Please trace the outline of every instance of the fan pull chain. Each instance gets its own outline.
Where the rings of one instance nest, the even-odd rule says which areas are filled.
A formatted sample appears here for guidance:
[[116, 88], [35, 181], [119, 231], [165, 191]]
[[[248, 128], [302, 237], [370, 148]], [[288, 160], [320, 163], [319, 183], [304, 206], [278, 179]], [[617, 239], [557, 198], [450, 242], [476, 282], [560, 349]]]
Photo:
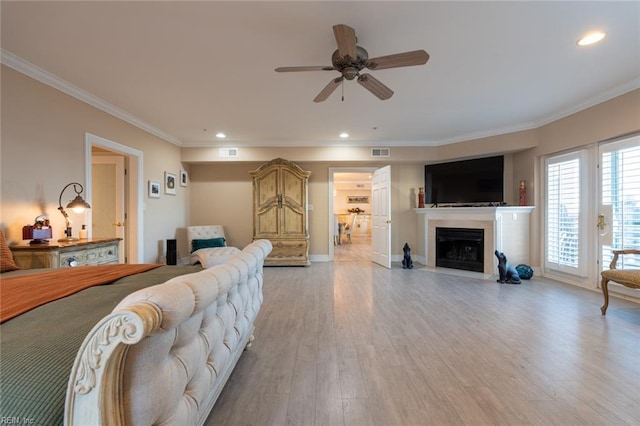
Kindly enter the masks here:
[[344, 78], [341, 82], [341, 86], [342, 94], [341, 99], [343, 103], [344, 101]]

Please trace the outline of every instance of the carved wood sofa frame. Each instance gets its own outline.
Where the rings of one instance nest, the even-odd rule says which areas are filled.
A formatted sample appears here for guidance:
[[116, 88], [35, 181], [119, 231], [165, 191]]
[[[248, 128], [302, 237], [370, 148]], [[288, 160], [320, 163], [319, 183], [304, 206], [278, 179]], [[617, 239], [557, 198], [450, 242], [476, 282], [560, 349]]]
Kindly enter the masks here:
[[262, 301], [263, 263], [273, 247], [268, 240], [256, 240], [238, 254], [224, 263], [196, 273], [176, 277], [164, 283], [135, 292], [128, 296], [88, 334], [78, 354], [69, 380], [64, 425], [99, 425], [203, 424], [242, 353], [253, 339], [254, 322]]

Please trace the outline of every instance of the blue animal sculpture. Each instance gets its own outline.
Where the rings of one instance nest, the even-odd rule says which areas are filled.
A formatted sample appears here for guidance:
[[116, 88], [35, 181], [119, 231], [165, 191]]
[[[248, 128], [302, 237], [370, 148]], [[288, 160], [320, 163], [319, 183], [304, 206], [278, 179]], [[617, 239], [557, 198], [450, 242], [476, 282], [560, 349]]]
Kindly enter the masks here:
[[414, 267], [413, 262], [411, 258], [411, 251], [410, 247], [407, 242], [403, 247], [404, 256], [402, 261], [403, 269], [411, 269]]
[[505, 254], [495, 249], [495, 255], [498, 260], [498, 266], [499, 278], [496, 282], [511, 284], [520, 284], [521, 282], [519, 275], [515, 268], [508, 264], [507, 258]]

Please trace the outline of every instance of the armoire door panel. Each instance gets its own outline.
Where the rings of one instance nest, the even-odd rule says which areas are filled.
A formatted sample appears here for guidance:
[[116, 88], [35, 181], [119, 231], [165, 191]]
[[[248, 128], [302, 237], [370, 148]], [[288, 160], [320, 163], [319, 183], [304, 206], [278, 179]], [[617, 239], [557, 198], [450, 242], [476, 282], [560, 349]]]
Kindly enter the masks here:
[[270, 208], [264, 209], [261, 213], [257, 215], [256, 231], [264, 236], [267, 234], [274, 235], [279, 235], [279, 219], [278, 208], [275, 206], [271, 206]]
[[300, 235], [306, 233], [305, 224], [305, 216], [299, 212], [285, 206], [282, 210], [282, 219], [283, 217], [281, 232], [285, 235]]
[[273, 170], [258, 179], [255, 186], [254, 186], [257, 192], [256, 196], [258, 207], [263, 206], [266, 204], [276, 203], [278, 194], [278, 175], [277, 170]]
[[282, 176], [283, 188], [282, 190], [283, 196], [287, 199], [289, 203], [297, 205], [302, 207], [306, 196], [306, 182], [301, 180], [299, 175], [283, 169]]

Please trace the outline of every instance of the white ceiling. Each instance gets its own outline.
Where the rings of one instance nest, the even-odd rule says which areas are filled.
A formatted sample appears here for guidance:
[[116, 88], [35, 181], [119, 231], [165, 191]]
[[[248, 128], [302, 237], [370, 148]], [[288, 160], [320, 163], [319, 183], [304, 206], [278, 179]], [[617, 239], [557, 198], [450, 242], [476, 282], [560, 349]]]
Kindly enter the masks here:
[[[1, 41], [4, 63], [43, 70], [102, 102], [103, 107], [147, 128], [180, 146], [295, 146], [328, 145], [392, 146], [437, 145], [536, 127], [640, 86], [640, 2], [481, 2], [358, 1], [316, 2], [92, 2], [1, 2]], [[344, 83], [344, 102], [339, 88], [323, 104], [311, 101], [330, 80], [340, 75], [335, 71], [275, 73], [278, 66], [328, 65], [336, 45], [331, 26], [340, 22], [354, 27], [359, 43], [372, 57], [425, 48], [432, 58], [423, 66], [372, 71], [373, 75], [396, 92], [390, 100], [380, 101], [354, 81]], [[603, 30], [608, 35], [599, 45], [579, 49], [575, 40], [591, 30]], [[230, 136], [226, 142], [215, 141], [218, 130]], [[337, 135], [344, 130], [352, 136], [345, 143]]]

